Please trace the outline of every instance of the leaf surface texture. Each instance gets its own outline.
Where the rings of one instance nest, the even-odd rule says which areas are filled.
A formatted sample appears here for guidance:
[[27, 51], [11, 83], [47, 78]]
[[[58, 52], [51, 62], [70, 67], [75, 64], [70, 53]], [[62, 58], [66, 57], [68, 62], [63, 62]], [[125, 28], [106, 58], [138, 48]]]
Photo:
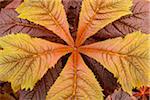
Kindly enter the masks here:
[[70, 45], [74, 45], [73, 40], [69, 31], [69, 27], [66, 16], [65, 11], [61, 2], [61, 0], [26, 0], [16, 9], [19, 14], [20, 14], [19, 17], [41, 25], [52, 31], [65, 41]]
[[50, 42], [42, 39], [36, 38], [32, 38], [29, 36], [25, 34], [19, 34], [15, 35], [14, 34], [10, 35], [0, 38], [0, 45], [3, 49], [0, 53], [0, 77], [1, 81], [6, 81], [11, 82], [12, 87], [14, 91], [16, 91], [20, 89], [32, 89], [36, 82], [41, 79], [46, 72], [47, 72], [48, 68], [52, 68], [62, 56], [69, 52], [68, 49], [68, 47], [63, 45]]
[[76, 45], [79, 46], [89, 37], [93, 35], [99, 30], [101, 29], [108, 24], [118, 19], [123, 16], [132, 13], [130, 12], [130, 8], [132, 5], [132, 0], [83, 0], [82, 4], [82, 8], [81, 9], [79, 23], [78, 30], [77, 34]]
[[20, 94], [19, 99], [20, 100], [45, 100], [46, 98], [47, 93], [52, 85], [53, 85], [55, 81], [59, 75], [60, 71], [61, 73], [62, 67], [62, 59], [60, 59], [57, 63], [54, 68], [49, 69], [45, 75], [43, 76], [41, 80], [37, 82], [37, 83], [33, 89], [34, 90], [30, 91], [21, 90], [19, 94]]
[[53, 35], [49, 33], [53, 33], [52, 32], [43, 27], [36, 24], [35, 24], [23, 19], [17, 18], [18, 14], [14, 9], [2, 9], [0, 13], [0, 36], [3, 36], [14, 33], [22, 33], [20, 32], [25, 33], [30, 34], [30, 35], [38, 37], [43, 36], [51, 36]]
[[149, 26], [150, 28], [150, 24], [148, 20], [150, 20], [149, 14], [150, 12], [150, 2], [149, 2], [145, 0], [133, 0], [133, 5], [131, 10], [132, 12], [132, 14], [125, 16], [121, 17], [120, 19], [115, 21], [112, 23], [111, 23], [99, 31], [95, 35], [94, 37], [97, 39], [104, 39], [117, 37], [121, 36], [125, 36], [125, 35], [136, 31], [140, 31], [144, 33], [150, 33]]
[[118, 81], [121, 85], [124, 90], [130, 94], [132, 94], [132, 89], [136, 87], [140, 88], [138, 87], [144, 86], [149, 84], [150, 80], [148, 76], [150, 71], [150, 65], [149, 67], [150, 58], [149, 54], [150, 54], [149, 40], [150, 36], [146, 34], [142, 34], [141, 32], [136, 32], [128, 35], [124, 38], [118, 37], [120, 38], [111, 39], [101, 42], [96, 43], [89, 45], [85, 45], [87, 46], [80, 47], [80, 52], [93, 58], [99, 62], [107, 69], [114, 74], [114, 76], [118, 78]]
[[70, 100], [74, 99], [83, 100], [103, 100], [103, 96], [101, 87], [100, 87], [98, 82], [97, 82], [93, 73], [92, 72], [85, 64], [79, 53], [75, 52], [73, 52], [73, 53], [69, 58], [66, 65], [58, 78], [48, 93], [47, 100]]

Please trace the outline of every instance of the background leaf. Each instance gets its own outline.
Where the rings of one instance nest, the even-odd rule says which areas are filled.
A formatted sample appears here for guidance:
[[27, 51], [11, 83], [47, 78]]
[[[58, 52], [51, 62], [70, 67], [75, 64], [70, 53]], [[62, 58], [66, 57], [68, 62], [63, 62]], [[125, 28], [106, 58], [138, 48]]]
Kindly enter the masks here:
[[83, 0], [62, 0], [63, 2], [64, 7], [67, 15], [67, 19], [69, 24], [69, 29], [72, 36], [75, 41], [76, 35], [76, 34], [78, 26], [79, 14], [82, 1]]
[[0, 12], [1, 10], [1, 9], [5, 7], [7, 5], [13, 1], [11, 0], [0, 0]]
[[135, 32], [126, 36], [124, 39], [120, 37], [119, 38], [111, 39], [101, 42], [90, 44], [92, 45], [87, 45], [80, 48], [80, 52], [88, 56], [93, 58], [99, 62], [107, 69], [114, 74], [114, 76], [118, 78], [118, 81], [121, 85], [124, 91], [130, 93], [128, 94], [132, 94], [132, 89], [136, 87], [138, 87], [138, 88], [142, 86], [148, 85], [150, 80], [148, 76], [150, 71], [149, 60], [150, 62], [149, 52], [150, 54], [149, 47], [149, 40], [150, 36], [146, 34], [143, 34], [139, 32]]
[[118, 20], [117, 20], [112, 23], [111, 23], [98, 32], [97, 34], [93, 36], [94, 38], [99, 40], [100, 39], [104, 39], [111, 38], [115, 37], [124, 36], [127, 34], [137, 31], [139, 31], [139, 30], [144, 33], [150, 33], [149, 26], [150, 28], [150, 21], [149, 23], [150, 18], [149, 16], [150, 10], [149, 12], [150, 6], [150, 2], [149, 2], [145, 0], [133, 0], [133, 5], [131, 11], [132, 9], [132, 14], [122, 17]]
[[2, 94], [0, 92], [0, 99], [3, 100], [15, 100], [15, 98], [10, 95], [6, 93]]
[[132, 97], [128, 94], [122, 90], [120, 89], [116, 90], [115, 89], [114, 93], [107, 97], [106, 100], [138, 100], [136, 98], [132, 96]]
[[52, 32], [43, 27], [32, 23], [28, 21], [23, 19], [17, 18], [18, 14], [15, 10], [14, 12], [14, 9], [3, 9], [0, 13], [0, 36], [2, 36], [13, 33], [17, 33], [21, 32], [30, 34], [30, 35], [39, 37], [44, 36], [48, 36], [46, 37], [55, 36], [48, 33], [52, 33]]
[[67, 46], [55, 43], [50, 42], [42, 39], [36, 38], [32, 38], [29, 36], [25, 34], [18, 34], [16, 35], [11, 35], [4, 37], [0, 38], [0, 44], [3, 49], [1, 53], [0, 54], [0, 80], [2, 81], [6, 81], [11, 82], [12, 87], [15, 92], [20, 89], [28, 89], [28, 88], [32, 89], [36, 82], [43, 77], [43, 75], [47, 72], [48, 68], [52, 68], [62, 56], [69, 52], [67, 48]]
[[70, 45], [74, 45], [74, 42], [69, 31], [69, 27], [66, 16], [65, 11], [61, 2], [61, 0], [35, 0], [37, 1], [31, 0], [26, 0], [16, 9], [19, 14], [20, 14], [19, 17], [24, 19], [28, 19], [30, 21], [41, 25], [52, 31], [65, 41]]
[[69, 58], [66, 65], [65, 66], [63, 70], [60, 74], [60, 75], [48, 93], [47, 98], [47, 100], [58, 100], [58, 99], [62, 100], [78, 99], [83, 100], [81, 99], [90, 100], [103, 100], [103, 95], [101, 91], [103, 91], [102, 90], [95, 78], [95, 77], [92, 72], [85, 64], [83, 60], [80, 55], [76, 52], [73, 52], [73, 53]]
[[78, 29], [76, 42], [76, 46], [80, 46], [86, 39], [93, 35], [99, 30], [106, 26], [108, 24], [118, 19], [123, 16], [132, 13], [130, 12], [130, 8], [132, 5], [132, 0], [83, 0], [82, 5], [82, 6], [79, 19], [79, 24]]
[[18, 7], [22, 2], [24, 0], [12, 0], [12, 2], [8, 4], [5, 8], [6, 9], [14, 9]]

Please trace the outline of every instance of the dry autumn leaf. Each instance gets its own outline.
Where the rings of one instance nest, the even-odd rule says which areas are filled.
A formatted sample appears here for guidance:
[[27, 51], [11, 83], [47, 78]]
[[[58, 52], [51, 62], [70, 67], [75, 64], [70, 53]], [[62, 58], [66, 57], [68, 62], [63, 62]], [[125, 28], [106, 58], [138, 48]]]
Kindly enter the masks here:
[[[11, 86], [15, 92], [21, 89], [30, 90], [22, 99], [30, 96], [30, 92], [33, 97], [29, 100], [39, 99], [56, 100], [77, 100], [75, 99], [84, 100], [103, 100], [104, 98], [102, 87], [101, 87], [94, 74], [91, 70], [86, 64], [81, 55], [84, 54], [94, 59], [102, 65], [117, 78], [123, 90], [132, 95], [132, 89], [138, 87], [145, 86], [149, 85], [150, 81], [148, 76], [150, 71], [149, 60], [150, 60], [149, 55], [149, 41], [150, 35], [139, 32], [134, 32], [127, 35], [123, 37], [120, 37], [86, 45], [83, 45], [84, 41], [91, 36], [97, 33], [101, 29], [105, 27], [109, 24], [117, 20], [123, 16], [131, 14], [131, 8], [134, 0], [83, 0], [82, 3], [79, 19], [79, 23], [76, 37], [72, 37], [69, 28], [64, 8], [61, 0], [25, 0], [16, 10], [19, 14], [19, 20], [25, 19], [39, 25], [37, 26], [43, 27], [47, 31], [51, 31], [62, 39], [67, 43], [66, 45], [57, 43], [51, 41], [29, 36], [28, 34], [17, 33], [0, 37], [0, 81], [6, 81], [11, 82]], [[41, 89], [37, 89], [44, 85], [42, 77], [46, 78], [46, 72], [53, 67], [54, 67], [60, 58], [68, 53], [70, 54], [68, 59], [66, 59], [67, 62], [56, 80], [52, 86], [49, 91], [45, 86], [43, 90], [47, 95], [45, 99], [45, 94], [40, 95], [36, 97]], [[17, 22], [22, 23], [22, 22], [14, 20], [5, 13], [7, 12], [2, 12], [1, 16], [7, 16], [9, 20], [13, 22]], [[4, 19], [0, 23], [7, 23]], [[41, 78], [39, 85], [35, 85]], [[30, 33], [34, 34], [34, 30]], [[8, 30], [12, 30], [9, 27]], [[75, 41], [72, 39], [75, 38]]]

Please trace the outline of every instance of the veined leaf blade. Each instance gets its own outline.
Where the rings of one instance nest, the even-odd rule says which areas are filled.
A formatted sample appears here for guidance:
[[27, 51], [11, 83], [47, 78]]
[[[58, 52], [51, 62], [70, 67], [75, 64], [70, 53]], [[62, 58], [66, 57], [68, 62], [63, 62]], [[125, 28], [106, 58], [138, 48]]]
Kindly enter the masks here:
[[69, 31], [69, 27], [66, 16], [65, 11], [61, 2], [61, 0], [26, 0], [16, 9], [18, 13], [20, 13], [19, 17], [41, 25], [52, 31], [61, 38], [65, 41], [70, 45], [73, 45], [74, 43], [74, 42]]
[[146, 34], [142, 34], [141, 32], [135, 32], [128, 35], [124, 38], [118, 37], [120, 38], [111, 39], [101, 42], [96, 43], [89, 45], [85, 45], [87, 46], [80, 47], [80, 52], [93, 58], [99, 62], [106, 68], [111, 72], [115, 75], [114, 76], [118, 78], [118, 81], [121, 85], [124, 90], [130, 94], [132, 94], [132, 89], [136, 87], [138, 87], [138, 88], [145, 85], [147, 86], [150, 82], [150, 78], [148, 76], [150, 72], [150, 65], [149, 67], [150, 59], [150, 55], [149, 57], [150, 51], [150, 45], [149, 47], [150, 39], [150, 35]]
[[117, 20], [112, 23], [111, 23], [99, 31], [94, 36], [94, 38], [100, 39], [115, 38], [113, 37], [125, 36], [125, 35], [133, 32], [140, 31], [144, 33], [148, 33], [149, 35], [150, 31], [149, 29], [150, 25], [150, 24], [148, 20], [150, 20], [149, 14], [150, 12], [150, 2], [145, 0], [133, 0], [133, 5], [131, 9], [132, 13], [132, 14], [125, 16], [124, 16]]
[[78, 30], [77, 34], [76, 45], [79, 46], [89, 37], [93, 35], [99, 30], [106, 26], [108, 24], [118, 19], [123, 16], [131, 13], [130, 8], [132, 5], [132, 0], [83, 0], [82, 4], [82, 8], [81, 9], [79, 23]]
[[6, 81], [11, 82], [12, 87], [14, 91], [16, 91], [20, 89], [32, 89], [36, 82], [41, 79], [44, 74], [46, 73], [49, 68], [51, 68], [57, 63], [58, 59], [64, 55], [69, 52], [69, 50], [67, 46], [55, 43], [50, 42], [42, 39], [36, 38], [32, 38], [29, 36], [25, 34], [15, 34], [17, 35], [11, 34], [13, 35], [10, 35], [3, 37], [0, 38], [0, 45], [3, 49], [0, 53], [0, 80], [2, 81]]
[[17, 18], [18, 14], [14, 9], [2, 9], [0, 13], [0, 36], [3, 36], [14, 33], [26, 33], [31, 35], [32, 36], [37, 37], [46, 36], [48, 37], [53, 36], [52, 32], [45, 28], [39, 25], [35, 24], [23, 19]]
[[83, 60], [80, 55], [76, 52], [73, 52], [73, 53], [69, 58], [65, 67], [56, 81], [49, 91], [47, 96], [47, 100], [56, 100], [60, 99], [61, 100], [71, 99], [88, 100], [103, 100], [103, 96], [101, 87], [100, 87], [98, 82], [96, 80], [93, 73], [92, 72], [85, 64]]

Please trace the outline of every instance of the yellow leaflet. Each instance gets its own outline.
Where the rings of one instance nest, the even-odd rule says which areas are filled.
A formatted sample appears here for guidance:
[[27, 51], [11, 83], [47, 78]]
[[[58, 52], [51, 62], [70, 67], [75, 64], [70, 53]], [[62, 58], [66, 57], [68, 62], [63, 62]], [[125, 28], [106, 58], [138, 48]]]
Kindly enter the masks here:
[[118, 37], [120, 38], [111, 39], [101, 42], [95, 43], [93, 44], [80, 47], [80, 52], [91, 57], [95, 59], [99, 62], [106, 68], [111, 72], [115, 75], [114, 76], [118, 78], [118, 82], [121, 84], [123, 89], [127, 92], [131, 94], [132, 94], [132, 89], [136, 87], [138, 87], [138, 88], [142, 86], [149, 85], [150, 83], [150, 79], [149, 75], [150, 71], [150, 45], [149, 47], [150, 41], [150, 35], [148, 34], [143, 34], [140, 32], [135, 32], [128, 35], [124, 38]]
[[131, 13], [130, 8], [132, 5], [132, 0], [83, 0], [82, 4], [82, 8], [80, 13], [79, 26], [77, 34], [76, 45], [79, 46], [89, 37], [93, 35], [99, 30], [101, 29], [108, 24], [118, 19], [123, 16]]
[[41, 79], [43, 75], [47, 72], [48, 68], [50, 68], [54, 66], [57, 62], [59, 58], [69, 52], [68, 49], [68, 47], [63, 45], [50, 42], [42, 39], [36, 38], [32, 38], [29, 36], [24, 34], [20, 34], [14, 35], [15, 34], [11, 35], [10, 35], [0, 38], [0, 47], [4, 48], [3, 49], [0, 54], [0, 80], [2, 81], [6, 81], [11, 82], [12, 87], [14, 91], [16, 91], [20, 89], [28, 89], [28, 88], [32, 89], [36, 82]]
[[100, 88], [99, 84], [95, 78], [94, 74], [92, 72], [85, 64], [83, 60], [78, 52], [73, 52], [73, 53], [69, 58], [65, 67], [56, 81], [49, 91], [47, 96], [47, 100], [103, 100], [103, 96], [101, 86]]
[[47, 28], [52, 31], [61, 38], [65, 41], [70, 45], [71, 45], [75, 44], [72, 42], [74, 42], [70, 34], [69, 30], [69, 26], [67, 21], [67, 17], [66, 16], [65, 11], [61, 2], [61, 0], [26, 0], [16, 9], [19, 14], [20, 14], [19, 17], [25, 19], [26, 19], [33, 22], [41, 25]]

